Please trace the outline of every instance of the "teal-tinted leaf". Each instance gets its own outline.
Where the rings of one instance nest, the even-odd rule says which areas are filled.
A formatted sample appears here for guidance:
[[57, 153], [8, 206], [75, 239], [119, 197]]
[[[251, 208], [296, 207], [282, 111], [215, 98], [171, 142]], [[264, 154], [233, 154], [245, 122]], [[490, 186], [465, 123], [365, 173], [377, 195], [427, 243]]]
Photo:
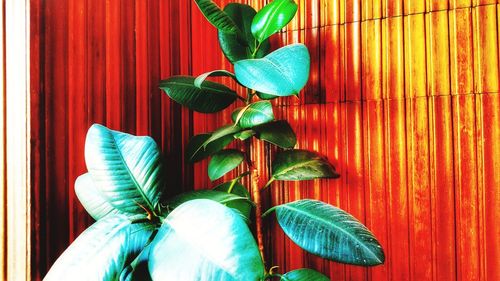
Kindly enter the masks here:
[[310, 64], [310, 60], [309, 53], [306, 46], [302, 44], [293, 44], [281, 48], [260, 59], [254, 59], [242, 60], [235, 63], [235, 74], [239, 82], [246, 87], [269, 95], [284, 96], [297, 95], [306, 84], [309, 76]]
[[187, 146], [186, 153], [186, 159], [190, 162], [195, 162], [200, 161], [209, 156], [221, 150], [234, 140], [234, 135], [242, 130], [237, 126], [228, 125], [222, 127], [215, 131], [209, 134], [204, 134], [193, 136], [189, 142]]
[[289, 148], [293, 148], [297, 143], [296, 136], [293, 130], [290, 126], [287, 121], [281, 120], [268, 123], [253, 128], [257, 133], [257, 137], [262, 140], [266, 141], [285, 149]]
[[257, 52], [252, 56], [256, 47], [256, 41], [251, 31], [251, 26], [252, 20], [256, 13], [254, 9], [248, 5], [236, 3], [229, 3], [224, 9], [224, 11], [233, 21], [238, 26], [242, 33], [238, 34], [232, 33], [228, 33], [221, 31], [218, 32], [219, 44], [224, 54], [232, 64], [239, 60], [253, 58], [260, 58], [266, 55], [270, 48], [269, 39], [262, 42]]
[[269, 101], [257, 101], [259, 102], [252, 103], [243, 108], [237, 112], [234, 122], [240, 127], [245, 129], [247, 128], [251, 128], [255, 126], [269, 122], [274, 120], [274, 116], [273, 112], [272, 105]]
[[296, 3], [292, 0], [275, 0], [263, 7], [256, 15], [253, 19], [251, 27], [251, 30], [256, 39], [261, 42], [287, 25], [292, 19], [297, 11], [298, 7]]
[[232, 104], [237, 98], [236, 92], [221, 84], [210, 81], [204, 81], [199, 88], [194, 85], [195, 79], [194, 77], [186, 76], [174, 76], [160, 82], [160, 88], [172, 99], [178, 103], [192, 110], [203, 113], [212, 113], [220, 111]]
[[132, 224], [125, 216], [113, 215], [109, 215], [95, 223], [82, 233], [65, 251], [57, 260], [43, 280], [48, 281], [73, 280], [117, 280], [122, 271], [142, 250], [150, 238], [153, 232], [153, 228], [150, 224], [138, 223]]
[[121, 213], [124, 214], [110, 204], [93, 181], [89, 173], [87, 173], [78, 177], [75, 182], [75, 192], [79, 200], [82, 204], [87, 212], [96, 220], [98, 220], [110, 214], [117, 214]]
[[223, 11], [211, 0], [194, 0], [203, 14], [211, 24], [215, 26], [219, 30], [228, 33], [237, 33], [239, 32], [238, 28], [231, 18]]
[[120, 281], [133, 281], [137, 280], [144, 281], [152, 281], [148, 268], [148, 262], [151, 246], [149, 243], [134, 260], [121, 272], [120, 277]]
[[233, 149], [226, 149], [228, 150], [223, 150], [213, 155], [209, 163], [208, 168], [208, 174], [209, 178], [213, 181], [218, 179], [223, 176], [227, 173], [235, 168], [241, 163], [242, 163], [244, 159], [244, 155], [241, 151]]
[[278, 222], [288, 237], [303, 249], [309, 252], [327, 259], [343, 263], [367, 266], [382, 264], [385, 259], [384, 253], [379, 243], [371, 232], [362, 224], [352, 216], [344, 211], [338, 208], [320, 201], [307, 199], [297, 201], [274, 207], [264, 215], [275, 209]]
[[256, 134], [255, 131], [251, 130], [245, 130], [235, 134], [234, 137], [243, 141], [255, 135]]
[[230, 193], [248, 199], [248, 201], [239, 200], [235, 200], [230, 202], [225, 203], [226, 206], [238, 210], [250, 221], [252, 206], [250, 195], [246, 188], [242, 184], [237, 181], [234, 184], [231, 189], [232, 181], [230, 182], [223, 183], [213, 188], [213, 190], [228, 193], [230, 190]]
[[258, 249], [252, 234], [243, 219], [237, 214], [221, 204], [210, 200], [200, 199], [186, 202], [174, 210], [165, 220], [157, 235], [152, 243], [152, 249], [149, 262], [149, 269], [153, 280], [199, 280], [214, 281], [219, 280], [234, 281], [238, 280], [253, 281], [261, 280], [264, 276], [264, 266]]
[[230, 72], [225, 70], [214, 70], [216, 71], [212, 71], [204, 73], [200, 75], [194, 80], [194, 84], [196, 87], [201, 89], [202, 87], [203, 82], [209, 77], [228, 77], [233, 78], [236, 82], [236, 78], [233, 73]]
[[303, 269], [299, 269], [288, 272], [282, 276], [280, 280], [283, 281], [330, 281], [330, 279], [326, 276], [314, 270], [305, 268], [301, 268]]
[[156, 209], [165, 185], [163, 165], [160, 150], [152, 138], [148, 137], [139, 137], [112, 130], [94, 123], [88, 131], [85, 146], [85, 158], [89, 173], [100, 192], [114, 208], [129, 214], [145, 214], [144, 207], [153, 213]]
[[278, 153], [272, 164], [272, 173], [273, 179], [280, 180], [307, 180], [319, 178], [338, 178], [339, 175], [331, 164], [326, 159], [315, 152], [304, 150], [288, 150]]

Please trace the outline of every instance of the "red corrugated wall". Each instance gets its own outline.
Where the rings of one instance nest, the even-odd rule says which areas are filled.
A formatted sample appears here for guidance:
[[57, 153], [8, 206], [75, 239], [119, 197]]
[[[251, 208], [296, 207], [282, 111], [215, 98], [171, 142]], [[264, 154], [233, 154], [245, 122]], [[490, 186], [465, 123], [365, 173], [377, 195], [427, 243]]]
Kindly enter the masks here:
[[[489, 280], [500, 280], [500, 140], [499, 47], [500, 5], [494, 0], [405, 1], [399, 0], [299, 0], [298, 15], [284, 32], [272, 38], [274, 48], [293, 42], [304, 42], [309, 48], [312, 60], [310, 81], [298, 99], [290, 98], [277, 101], [275, 115], [288, 119], [298, 136], [298, 147], [316, 150], [327, 156], [341, 174], [341, 179], [277, 184], [266, 194], [268, 206], [301, 198], [318, 198], [345, 209], [367, 225], [379, 239], [387, 255], [386, 264], [370, 269], [327, 262], [302, 251], [283, 235], [273, 220], [267, 221], [270, 230], [267, 234], [272, 265], [280, 265], [280, 272], [305, 266], [316, 268], [336, 280]], [[176, 74], [199, 74], [209, 70], [232, 67], [219, 51], [215, 28], [208, 24], [191, 0], [31, 0], [31, 39], [33, 231], [33, 279], [40, 279], [67, 245], [92, 222], [74, 195], [73, 184], [77, 176], [85, 172], [83, 149], [86, 130], [94, 121], [133, 134], [150, 135], [160, 144], [168, 163], [169, 194], [211, 186], [206, 171], [206, 162], [192, 166], [183, 162], [183, 151], [190, 136], [211, 130], [228, 122], [230, 109], [216, 115], [192, 113], [169, 100], [157, 87], [159, 80]], [[240, 1], [259, 8], [267, 1], [259, 0]], [[266, 145], [256, 148], [271, 156], [275, 151]], [[261, 158], [259, 164], [266, 167], [270, 159]], [[216, 1], [223, 6], [228, 1]]]

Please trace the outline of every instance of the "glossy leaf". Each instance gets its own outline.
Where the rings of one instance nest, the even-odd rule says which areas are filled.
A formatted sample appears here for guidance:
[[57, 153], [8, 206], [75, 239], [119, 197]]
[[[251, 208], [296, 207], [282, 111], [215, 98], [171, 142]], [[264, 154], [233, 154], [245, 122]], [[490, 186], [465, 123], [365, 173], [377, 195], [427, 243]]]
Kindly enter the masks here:
[[288, 150], [278, 153], [272, 164], [272, 177], [276, 180], [307, 180], [319, 178], [337, 178], [339, 177], [334, 168], [326, 159], [315, 152], [297, 149], [295, 150]]
[[379, 243], [370, 231], [362, 224], [352, 216], [344, 211], [338, 208], [320, 201], [307, 199], [297, 201], [274, 207], [265, 214], [275, 209], [277, 219], [279, 224], [289, 238], [299, 246], [309, 252], [327, 259], [343, 263], [367, 266], [382, 264], [385, 259], [383, 251]]
[[292, 0], [274, 0], [262, 8], [256, 15], [253, 19], [251, 27], [251, 30], [256, 39], [261, 42], [284, 27], [292, 20], [298, 9], [298, 5]]
[[[137, 280], [144, 281], [152, 281], [148, 268], [148, 262], [150, 250], [151, 248], [149, 243], [132, 262], [121, 272], [119, 281], [133, 281]], [[157, 233], [155, 232], [152, 234], [154, 235]]]
[[239, 200], [235, 200], [230, 202], [225, 203], [226, 206], [235, 209], [239, 210], [244, 216], [250, 220], [252, 206], [250, 194], [246, 188], [242, 184], [237, 181], [234, 184], [231, 189], [232, 181], [223, 183], [213, 188], [213, 190], [222, 192], [229, 193], [248, 199], [248, 201]]
[[244, 155], [241, 151], [233, 149], [226, 149], [228, 150], [223, 150], [213, 155], [209, 163], [208, 168], [208, 174], [209, 178], [213, 181], [218, 179], [223, 176], [230, 171], [234, 169], [244, 161]]
[[174, 76], [160, 82], [160, 88], [172, 99], [178, 103], [192, 110], [203, 113], [212, 113], [220, 111], [232, 104], [237, 98], [236, 92], [221, 84], [210, 81], [204, 81], [199, 89], [194, 83], [196, 78], [188, 76]]
[[97, 187], [93, 181], [89, 173], [87, 173], [78, 177], [75, 182], [75, 192], [77, 197], [84, 207], [87, 212], [96, 220], [98, 220], [110, 214], [124, 214], [117, 209], [112, 206]]
[[251, 24], [256, 12], [253, 8], [245, 4], [233, 3], [229, 3], [224, 9], [224, 11], [233, 21], [238, 26], [242, 33], [238, 34], [228, 33], [221, 31], [218, 32], [219, 44], [224, 54], [232, 64], [243, 59], [256, 58], [260, 58], [266, 55], [270, 48], [269, 39], [262, 42], [257, 52], [252, 56], [256, 47], [256, 41], [251, 31]]
[[174, 210], [165, 220], [153, 242], [149, 263], [149, 269], [153, 280], [193, 280], [216, 281], [254, 281], [261, 280], [264, 275], [264, 266], [254, 238], [243, 219], [228, 208], [214, 201], [203, 199], [199, 199], [186, 202]]
[[239, 82], [246, 87], [269, 95], [284, 96], [297, 95], [306, 84], [309, 76], [310, 64], [310, 57], [307, 47], [302, 44], [293, 44], [281, 48], [260, 59], [252, 59], [242, 60], [235, 63], [235, 74]]
[[234, 135], [242, 130], [237, 126], [228, 125], [220, 128], [212, 133], [196, 135], [192, 137], [187, 146], [186, 153], [186, 159], [190, 162], [195, 162], [200, 161], [207, 157], [216, 153], [226, 147], [230, 142], [234, 140]]
[[153, 232], [153, 228], [150, 224], [138, 223], [133, 224], [124, 216], [114, 215], [110, 215], [96, 222], [81, 234], [65, 251], [56, 261], [44, 279], [46, 281], [75, 280], [117, 280], [122, 271], [142, 250], [150, 238]]
[[240, 127], [245, 129], [247, 128], [251, 128], [255, 126], [269, 122], [274, 120], [274, 116], [273, 112], [272, 105], [269, 101], [259, 101], [250, 104], [238, 111], [234, 121]]
[[311, 269], [304, 268], [300, 269], [299, 269], [288, 272], [282, 276], [280, 280], [283, 281], [330, 281], [330, 279], [326, 276], [317, 271]]
[[260, 98], [258, 99], [265, 100], [272, 100], [278, 98], [279, 96], [274, 95], [270, 95], [259, 92], [256, 92], [256, 95]]
[[251, 130], [245, 130], [235, 134], [234, 137], [238, 139], [243, 140], [243, 141], [255, 135], [256, 134], [255, 131]]
[[211, 0], [195, 0], [195, 2], [198, 6], [200, 10], [209, 22], [213, 25], [219, 30], [228, 33], [238, 33], [238, 28], [231, 18], [223, 11]]
[[145, 214], [144, 207], [150, 211], [157, 210], [158, 204], [165, 185], [164, 172], [160, 150], [152, 138], [148, 137], [139, 137], [116, 131], [111, 130], [101, 125], [95, 124], [88, 130], [85, 146], [85, 159], [89, 173], [102, 194], [112, 206], [124, 213], [135, 214]]
[[234, 79], [235, 81], [236, 79], [236, 78], [233, 73], [230, 72], [225, 70], [214, 70], [216, 71], [212, 71], [204, 73], [196, 77], [195, 81], [194, 79], [194, 84], [196, 87], [201, 89], [202, 87], [203, 82], [209, 77], [229, 77]]
[[291, 148], [295, 147], [297, 141], [296, 136], [293, 130], [290, 126], [288, 122], [283, 120], [280, 120], [268, 123], [253, 128], [257, 133], [257, 137], [262, 140], [269, 142], [282, 148]]

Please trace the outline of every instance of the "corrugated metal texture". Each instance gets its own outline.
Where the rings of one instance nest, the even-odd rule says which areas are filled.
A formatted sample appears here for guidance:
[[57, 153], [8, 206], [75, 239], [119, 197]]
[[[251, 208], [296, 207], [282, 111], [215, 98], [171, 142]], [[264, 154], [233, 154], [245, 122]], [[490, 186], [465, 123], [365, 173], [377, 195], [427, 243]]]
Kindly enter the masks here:
[[[500, 5], [495, 1], [300, 0], [297, 17], [281, 34], [273, 38], [274, 47], [295, 42], [303, 42], [309, 47], [312, 60], [310, 81], [299, 98], [287, 98], [276, 102], [276, 116], [288, 119], [298, 136], [298, 147], [320, 151], [330, 159], [342, 176], [339, 180], [325, 180], [300, 183], [277, 183], [265, 194], [267, 207], [301, 198], [318, 198], [347, 210], [369, 227], [383, 244], [387, 258], [385, 265], [369, 269], [326, 262], [302, 251], [285, 236], [273, 220], [265, 221], [270, 230], [267, 234], [270, 265], [279, 265], [281, 271], [307, 266], [318, 269], [336, 280], [500, 280], [500, 231], [497, 224], [500, 218], [500, 141], [499, 48]], [[59, 254], [91, 221], [74, 196], [73, 182], [85, 169], [82, 152], [86, 129], [95, 121], [130, 133], [152, 135], [162, 147], [168, 162], [169, 194], [212, 186], [206, 174], [207, 160], [193, 166], [184, 162], [182, 151], [191, 135], [212, 130], [230, 121], [229, 113], [236, 104], [222, 114], [210, 115], [192, 113], [172, 102], [157, 89], [158, 80], [176, 74], [199, 74], [210, 70], [231, 67], [219, 50], [215, 28], [209, 26], [192, 1], [31, 0], [36, 16], [31, 26], [40, 31], [32, 35], [32, 76], [35, 80], [32, 101], [37, 118], [33, 125], [34, 159], [39, 163], [33, 168], [34, 201], [34, 278], [40, 278]], [[253, 149], [267, 155], [256, 160], [265, 179], [275, 148], [261, 144]], [[248, 0], [253, 7], [261, 7], [268, 1]], [[222, 5], [231, 1], [216, 1]]]

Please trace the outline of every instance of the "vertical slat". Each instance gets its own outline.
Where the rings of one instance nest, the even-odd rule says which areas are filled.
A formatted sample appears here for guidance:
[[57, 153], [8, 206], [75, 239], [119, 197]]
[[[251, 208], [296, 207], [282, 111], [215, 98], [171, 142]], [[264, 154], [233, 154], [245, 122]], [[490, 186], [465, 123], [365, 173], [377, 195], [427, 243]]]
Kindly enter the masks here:
[[409, 98], [426, 96], [426, 53], [425, 49], [426, 43], [426, 38], [424, 19], [424, 14], [416, 14], [404, 17], [404, 35], [405, 71], [405, 97]]
[[362, 40], [362, 60], [361, 64], [362, 72], [362, 100], [381, 100], [383, 92], [382, 91], [382, 73], [383, 69], [382, 64], [382, 37], [381, 20], [369, 20], [362, 23], [362, 28], [361, 32]]
[[106, 59], [106, 124], [111, 128], [117, 130], [121, 130], [123, 125], [121, 116], [124, 110], [122, 88], [121, 80], [122, 76], [122, 62], [121, 49], [122, 35], [120, 26], [121, 18], [121, 1], [117, 0], [106, 0], [106, 51], [105, 55]]
[[444, 95], [450, 95], [450, 71], [449, 67], [450, 63], [450, 57], [448, 27], [448, 11], [437, 11], [432, 13], [426, 14], [425, 20], [426, 22], [426, 33], [427, 67], [427, 92], [429, 96]]
[[403, 19], [400, 17], [396, 17], [392, 18], [387, 18], [382, 20], [382, 57], [383, 87], [382, 92], [384, 99], [402, 99], [405, 95], [405, 66], [404, 62]]
[[361, 73], [362, 69], [361, 68], [361, 25], [360, 21], [355, 23], [347, 23], [345, 26], [345, 76], [350, 79], [346, 79], [345, 84], [346, 89], [345, 98], [346, 101], [358, 101], [362, 98], [361, 93], [362, 95], [361, 87], [362, 89], [361, 80], [362, 78]]
[[[7, 229], [6, 220], [7, 211], [6, 192], [6, 142], [5, 137], [6, 129], [5, 116], [6, 104], [5, 97], [6, 99], [5, 86], [5, 54], [4, 43], [0, 45], [0, 122], [0, 229], [4, 230]], [[0, 231], [0, 279], [6, 279], [7, 273], [7, 261], [6, 251], [7, 237], [5, 231]], [[4, 42], [5, 38], [5, 28], [4, 19], [5, 15], [4, 8], [4, 1], [0, 5], [0, 40]]]
[[451, 80], [451, 90], [452, 94], [457, 94], [472, 93], [474, 90], [473, 76], [474, 77], [473, 55], [472, 16], [470, 7], [469, 8], [450, 11], [450, 20], [449, 24], [450, 28], [450, 58]]

